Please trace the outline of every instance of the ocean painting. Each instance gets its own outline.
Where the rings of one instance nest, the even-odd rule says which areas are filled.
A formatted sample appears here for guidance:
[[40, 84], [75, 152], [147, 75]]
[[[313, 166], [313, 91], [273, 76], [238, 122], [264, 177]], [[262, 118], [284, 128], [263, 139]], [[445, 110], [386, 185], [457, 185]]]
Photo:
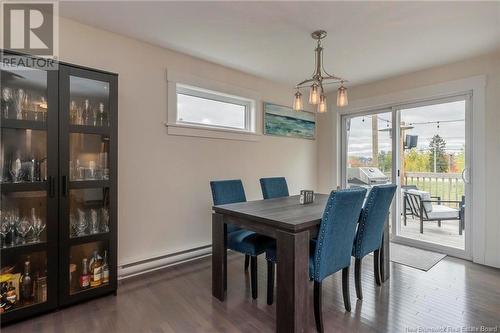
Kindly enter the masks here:
[[289, 137], [315, 139], [315, 114], [310, 112], [301, 111], [301, 112], [294, 111], [292, 108], [264, 102], [264, 130], [265, 134], [269, 135]]

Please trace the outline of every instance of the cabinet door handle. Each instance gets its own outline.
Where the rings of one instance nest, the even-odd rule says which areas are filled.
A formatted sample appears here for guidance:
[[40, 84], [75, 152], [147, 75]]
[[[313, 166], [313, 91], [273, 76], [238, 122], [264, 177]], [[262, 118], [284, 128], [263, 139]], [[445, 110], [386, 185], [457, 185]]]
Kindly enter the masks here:
[[67, 179], [67, 176], [62, 176], [62, 194], [63, 196], [67, 196], [68, 195], [68, 191], [69, 183]]
[[54, 197], [55, 195], [55, 178], [53, 176], [49, 176], [48, 179], [49, 193], [49, 197]]

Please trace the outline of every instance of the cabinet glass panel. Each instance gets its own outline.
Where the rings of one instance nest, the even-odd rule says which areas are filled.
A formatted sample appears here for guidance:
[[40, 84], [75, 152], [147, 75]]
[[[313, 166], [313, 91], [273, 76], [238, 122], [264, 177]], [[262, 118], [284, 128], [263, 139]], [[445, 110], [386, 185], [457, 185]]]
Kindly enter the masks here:
[[12, 311], [37, 304], [43, 303], [47, 301], [47, 257], [46, 252], [42, 251], [26, 254], [28, 255], [12, 255], [2, 260], [2, 264], [0, 270], [0, 292], [1, 296], [0, 307], [0, 313], [4, 313]]
[[77, 125], [103, 127], [109, 127], [109, 83], [90, 79], [73, 76], [70, 76], [70, 92], [69, 119], [71, 125]]
[[13, 183], [30, 182], [45, 181], [47, 177], [47, 135], [46, 131], [33, 130], [29, 129], [21, 129], [1, 128], [1, 144], [0, 165], [1, 181], [5, 183]]
[[45, 122], [47, 118], [47, 74], [45, 71], [23, 67], [14, 67], [0, 63], [1, 96], [1, 119], [26, 120]]
[[101, 135], [77, 133], [70, 133], [70, 147], [69, 176], [71, 181], [105, 180], [109, 180], [109, 163], [108, 159], [109, 153], [109, 137]]
[[69, 286], [71, 295], [74, 294], [92, 289], [109, 285], [109, 266], [108, 257], [109, 259], [108, 243], [104, 241], [98, 241], [100, 242], [95, 242], [72, 246], [70, 250], [69, 279], [70, 281]]
[[0, 226], [0, 231], [2, 248], [29, 245], [46, 241], [46, 232], [47, 200], [45, 191], [32, 191], [28, 192], [18, 192], [2, 193], [1, 197]]
[[70, 190], [70, 238], [82, 237], [90, 235], [109, 232], [109, 223], [110, 219], [109, 210], [109, 188], [92, 188], [88, 189], [76, 189]]

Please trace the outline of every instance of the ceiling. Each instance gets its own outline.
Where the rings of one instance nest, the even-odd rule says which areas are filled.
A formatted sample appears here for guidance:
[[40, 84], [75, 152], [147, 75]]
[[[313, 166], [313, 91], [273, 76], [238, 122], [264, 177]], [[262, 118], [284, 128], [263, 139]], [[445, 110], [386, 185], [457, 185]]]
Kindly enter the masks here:
[[323, 29], [328, 32], [328, 38], [323, 42], [325, 67], [328, 72], [345, 77], [354, 85], [459, 60], [489, 52], [500, 47], [500, 2], [266, 2], [163, 2], [98, 1], [94, 2], [60, 2], [60, 14], [74, 20], [161, 46], [263, 77], [293, 85], [309, 77], [313, 71], [315, 42], [309, 37], [312, 30]]

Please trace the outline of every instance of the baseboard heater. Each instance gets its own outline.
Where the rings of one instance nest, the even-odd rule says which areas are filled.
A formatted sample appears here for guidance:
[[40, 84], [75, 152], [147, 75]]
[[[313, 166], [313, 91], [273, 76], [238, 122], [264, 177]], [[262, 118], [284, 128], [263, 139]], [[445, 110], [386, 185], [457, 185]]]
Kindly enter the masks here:
[[177, 252], [138, 261], [121, 265], [119, 266], [118, 273], [118, 279], [121, 280], [142, 274], [143, 274], [185, 262], [197, 259], [211, 254], [212, 248], [212, 244], [202, 246]]

